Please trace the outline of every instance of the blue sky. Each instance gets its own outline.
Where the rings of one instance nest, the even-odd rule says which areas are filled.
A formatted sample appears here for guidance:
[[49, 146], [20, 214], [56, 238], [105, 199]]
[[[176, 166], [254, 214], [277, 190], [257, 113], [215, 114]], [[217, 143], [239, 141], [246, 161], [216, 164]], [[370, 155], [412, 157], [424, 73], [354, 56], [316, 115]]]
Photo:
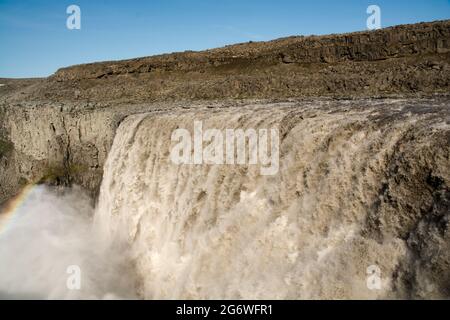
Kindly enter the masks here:
[[[382, 27], [400, 24], [450, 19], [450, 0], [371, 0], [315, 0], [311, 1], [293, 0], [173, 0], [69, 0], [20, 0], [0, 0], [0, 77], [30, 77], [47, 76], [55, 72], [60, 67], [89, 62], [130, 58], [177, 51], [207, 49], [240, 42], [269, 40], [284, 36], [337, 33], [366, 30], [367, 5], [375, 4], [381, 7]], [[70, 30], [66, 28], [66, 7], [76, 3], [81, 9], [81, 30]]]

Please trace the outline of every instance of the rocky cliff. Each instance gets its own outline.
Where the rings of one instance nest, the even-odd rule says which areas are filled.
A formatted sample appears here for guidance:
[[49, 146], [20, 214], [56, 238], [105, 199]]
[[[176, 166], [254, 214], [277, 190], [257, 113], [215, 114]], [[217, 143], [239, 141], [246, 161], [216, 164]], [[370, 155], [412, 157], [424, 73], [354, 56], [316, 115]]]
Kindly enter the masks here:
[[78, 101], [126, 103], [161, 101], [237, 98], [277, 98], [315, 96], [348, 97], [356, 96], [403, 95], [410, 96], [448, 92], [450, 77], [449, 61], [450, 53], [450, 20], [436, 22], [399, 26], [375, 31], [325, 36], [291, 37], [268, 42], [245, 43], [201, 52], [185, 52], [121, 61], [113, 61], [81, 65], [60, 69], [52, 76], [22, 88], [1, 87], [0, 91], [9, 102], [37, 101]]
[[[212, 108], [246, 104], [242, 99], [264, 99], [268, 101], [294, 99], [299, 101], [319, 96], [323, 99], [351, 99], [363, 97], [419, 97], [446, 96], [450, 91], [450, 20], [394, 27], [376, 31], [325, 36], [291, 37], [268, 42], [245, 43], [201, 52], [186, 52], [122, 61], [96, 63], [63, 68], [49, 78], [18, 80], [1, 79], [0, 96], [0, 202], [12, 195], [24, 184], [29, 182], [46, 181], [54, 183], [79, 183], [97, 195], [102, 173], [102, 168], [118, 124], [126, 115], [144, 111], [163, 110], [169, 108], [196, 108], [192, 101], [201, 101]], [[227, 103], [211, 102], [226, 99]]]
[[[232, 299], [403, 298], [448, 298], [450, 294], [450, 119], [447, 99], [402, 100], [398, 99], [333, 101], [311, 100], [272, 103], [260, 102], [233, 107], [228, 104], [204, 105], [194, 104], [188, 109], [152, 111], [127, 117], [118, 129], [106, 163], [95, 219], [99, 227], [113, 239], [124, 238], [129, 244], [140, 280], [139, 295], [149, 299]], [[173, 163], [169, 158], [173, 145], [170, 135], [179, 127], [192, 133], [194, 121], [202, 121], [203, 130], [214, 129], [222, 133], [228, 128], [255, 129], [279, 128], [279, 165], [273, 175], [261, 175], [261, 163], [236, 165], [182, 165]], [[382, 283], [380, 290], [369, 290], [366, 284], [367, 268], [372, 265], [378, 266]]]

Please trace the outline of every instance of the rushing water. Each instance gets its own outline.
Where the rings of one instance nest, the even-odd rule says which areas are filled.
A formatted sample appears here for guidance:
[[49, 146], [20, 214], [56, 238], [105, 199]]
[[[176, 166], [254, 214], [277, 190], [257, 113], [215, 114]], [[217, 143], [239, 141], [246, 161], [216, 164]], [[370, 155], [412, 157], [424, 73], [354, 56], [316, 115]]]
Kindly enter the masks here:
[[[0, 292], [15, 296], [33, 295], [44, 298], [132, 298], [161, 299], [184, 298], [190, 299], [239, 298], [250, 299], [369, 298], [396, 297], [395, 274], [410, 255], [407, 242], [394, 234], [380, 238], [369, 236], [366, 231], [368, 218], [380, 197], [380, 187], [385, 181], [386, 168], [406, 133], [421, 128], [419, 115], [388, 124], [368, 121], [369, 111], [341, 112], [323, 112], [316, 116], [312, 107], [294, 111], [281, 107], [207, 112], [200, 110], [180, 113], [142, 114], [127, 117], [119, 127], [104, 169], [104, 176], [95, 213], [79, 191], [66, 191], [61, 195], [42, 187], [36, 188], [22, 205], [15, 224], [1, 234], [0, 246]], [[193, 132], [194, 121], [202, 121], [204, 127], [224, 132], [228, 128], [255, 129], [278, 128], [280, 135], [279, 171], [273, 175], [260, 175], [260, 165], [174, 164], [169, 157], [174, 144], [171, 138], [173, 131], [181, 127]], [[66, 289], [68, 265], [79, 265], [82, 271], [82, 290], [76, 291]], [[379, 288], [370, 288], [368, 271], [375, 266], [382, 271]], [[428, 127], [442, 126], [448, 131], [448, 125], [429, 120]]]

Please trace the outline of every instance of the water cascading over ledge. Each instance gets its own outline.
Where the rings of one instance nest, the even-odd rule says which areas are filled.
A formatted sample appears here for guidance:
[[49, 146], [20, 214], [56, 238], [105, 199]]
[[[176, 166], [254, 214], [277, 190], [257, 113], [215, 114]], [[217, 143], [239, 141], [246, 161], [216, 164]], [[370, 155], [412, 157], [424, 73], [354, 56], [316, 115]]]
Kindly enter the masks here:
[[[112, 238], [125, 239], [131, 246], [131, 254], [140, 278], [138, 292], [142, 298], [242, 298], [249, 299], [450, 297], [449, 251], [449, 152], [450, 122], [445, 103], [435, 105], [392, 100], [377, 102], [365, 100], [358, 103], [283, 103], [234, 108], [198, 109], [137, 114], [127, 117], [119, 127], [106, 163], [94, 224]], [[260, 165], [178, 165], [171, 161], [170, 154], [174, 144], [170, 138], [175, 129], [184, 128], [193, 133], [194, 121], [202, 121], [204, 129], [278, 129], [280, 140], [279, 172], [275, 175], [261, 176]], [[371, 290], [367, 286], [368, 270], [373, 265], [381, 271], [381, 290]]]

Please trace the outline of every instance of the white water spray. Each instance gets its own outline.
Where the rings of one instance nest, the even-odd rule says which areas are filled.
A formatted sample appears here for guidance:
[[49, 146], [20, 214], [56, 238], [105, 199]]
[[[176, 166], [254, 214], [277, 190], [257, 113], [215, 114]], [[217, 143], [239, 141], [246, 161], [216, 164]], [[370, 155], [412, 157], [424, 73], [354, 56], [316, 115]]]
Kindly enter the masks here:
[[[106, 163], [97, 207], [94, 214], [87, 198], [75, 189], [61, 194], [43, 187], [36, 188], [21, 207], [15, 223], [0, 237], [0, 297], [5, 298], [85, 298], [206, 299], [360, 299], [408, 297], [411, 283], [408, 273], [415, 271], [415, 291], [425, 296], [433, 294], [426, 288], [438, 288], [411, 256], [408, 240], [389, 230], [402, 227], [413, 219], [408, 206], [420, 180], [411, 180], [422, 169], [413, 157], [429, 147], [428, 133], [448, 130], [448, 124], [422, 114], [401, 118], [401, 107], [391, 122], [385, 122], [378, 107], [340, 112], [332, 112], [309, 105], [293, 108], [281, 105], [219, 110], [197, 110], [141, 114], [127, 117], [118, 129]], [[170, 158], [172, 133], [179, 128], [193, 129], [195, 121], [201, 121], [207, 130], [278, 128], [280, 133], [279, 172], [272, 176], [260, 175], [260, 166], [244, 161], [245, 165], [175, 164]], [[67, 270], [69, 265], [78, 265], [82, 273], [81, 291], [67, 290]], [[405, 178], [396, 176], [391, 194], [385, 194], [382, 188], [390, 177], [393, 163], [406, 166]], [[411, 150], [402, 161], [391, 161], [398, 149]], [[377, 222], [383, 235], [379, 237], [364, 232], [368, 226], [377, 231]], [[402, 139], [413, 130], [415, 137], [405, 143]], [[443, 157], [437, 157], [440, 168], [448, 164]], [[398, 275], [404, 265], [408, 271]], [[376, 274], [368, 274], [368, 270], [377, 270]], [[403, 290], [401, 280], [408, 283]], [[433, 157], [426, 154], [427, 161]]]
[[[102, 299], [135, 298], [133, 271], [127, 258], [127, 248], [116, 241], [108, 243], [102, 242], [97, 232], [92, 226], [93, 209], [90, 205], [90, 199], [76, 187], [60, 191], [43, 186], [38, 186], [31, 189], [25, 199], [11, 212], [8, 221], [0, 235], [0, 299]], [[70, 278], [78, 275], [70, 273], [72, 266], [79, 267], [80, 286], [76, 288], [70, 287]]]

